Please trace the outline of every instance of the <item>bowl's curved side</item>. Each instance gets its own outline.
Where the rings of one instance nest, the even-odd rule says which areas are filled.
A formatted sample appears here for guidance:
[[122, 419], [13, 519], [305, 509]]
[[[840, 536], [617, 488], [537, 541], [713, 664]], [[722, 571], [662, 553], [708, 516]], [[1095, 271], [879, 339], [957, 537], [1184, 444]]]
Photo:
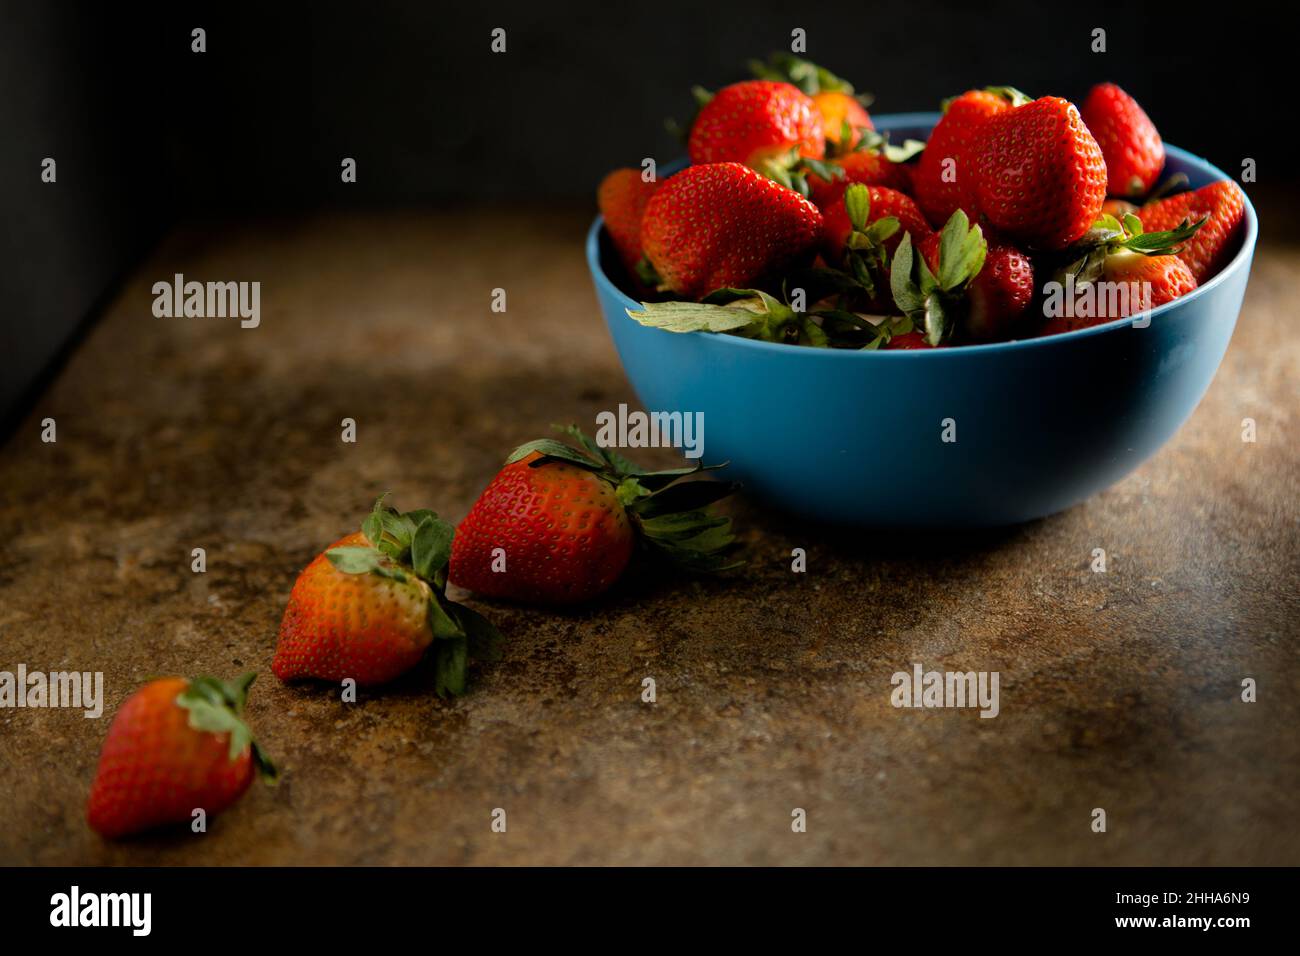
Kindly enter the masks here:
[[[731, 462], [730, 475], [745, 481], [750, 490], [789, 509], [827, 521], [889, 526], [971, 527], [1016, 523], [1063, 510], [1117, 481], [1156, 451], [1190, 415], [1208, 387], [1230, 340], [1247, 282], [1256, 226], [1250, 209], [1243, 254], [1201, 291], [1154, 312], [1149, 328], [1114, 322], [1101, 334], [1070, 334], [993, 347], [966, 347], [919, 353], [848, 353], [755, 343], [725, 335], [678, 334], [642, 327], [625, 315], [636, 304], [616, 287], [602, 269], [599, 219], [588, 234], [588, 253], [600, 306], [628, 377], [647, 410], [703, 412], [705, 459]], [[1170, 163], [1207, 182], [1218, 170], [1183, 153]]]

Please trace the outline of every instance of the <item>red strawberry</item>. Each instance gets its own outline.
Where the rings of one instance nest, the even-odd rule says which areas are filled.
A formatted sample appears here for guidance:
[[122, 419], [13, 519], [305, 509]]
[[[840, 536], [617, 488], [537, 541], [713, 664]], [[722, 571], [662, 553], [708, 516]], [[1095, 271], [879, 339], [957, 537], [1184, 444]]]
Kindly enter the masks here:
[[[911, 197], [894, 189], [878, 186], [864, 186], [868, 200], [868, 208], [865, 220], [868, 224], [891, 217], [898, 222], [899, 228], [883, 239], [884, 249], [891, 254], [898, 246], [904, 233], [911, 233], [917, 242], [931, 234], [930, 226]], [[822, 237], [822, 252], [829, 263], [838, 264], [843, 263], [845, 244], [855, 227], [852, 221], [848, 203], [841, 201], [826, 209]]]
[[976, 200], [981, 216], [1016, 245], [1058, 251], [1083, 237], [1099, 215], [1106, 191], [1106, 166], [1100, 149], [1073, 104], [1063, 99], [1049, 96], [989, 118], [980, 128], [974, 149]]
[[[824, 91], [811, 95], [814, 105], [821, 119], [823, 137], [841, 151], [853, 150], [861, 139], [863, 130], [873, 130], [874, 126], [868, 112], [851, 93], [839, 91]], [[849, 138], [843, 139], [846, 131]]]
[[[965, 307], [960, 313], [958, 330], [964, 338], [979, 342], [997, 341], [1013, 337], [1022, 325], [1034, 293], [1034, 268], [1028, 257], [1014, 248], [1006, 245], [988, 244], [983, 263], [975, 275], [964, 287]], [[941, 258], [941, 234], [937, 233], [923, 241], [919, 248], [935, 276], [945, 275]], [[964, 245], [955, 245], [951, 255], [967, 254]], [[979, 231], [977, 226], [970, 231]]]
[[641, 237], [641, 222], [646, 204], [659, 186], [659, 180], [645, 182], [640, 169], [625, 168], [611, 171], [598, 186], [598, 204], [608, 232], [626, 268], [633, 273], [642, 256]]
[[1190, 268], [1198, 283], [1202, 283], [1220, 270], [1235, 251], [1236, 243], [1244, 219], [1245, 197], [1240, 187], [1230, 179], [1212, 183], [1197, 190], [1183, 193], [1147, 204], [1137, 214], [1144, 228], [1149, 231], [1173, 230], [1182, 222], [1208, 219], [1192, 238], [1185, 242], [1179, 256]]
[[862, 137], [863, 130], [873, 130], [874, 126], [861, 100], [855, 96], [853, 86], [828, 70], [806, 59], [789, 54], [778, 53], [772, 55], [767, 62], [750, 61], [751, 72], [759, 79], [792, 84], [811, 97], [820, 117], [823, 136], [839, 153], [854, 149]]
[[1173, 300], [1195, 289], [1198, 283], [1185, 262], [1177, 254], [1181, 245], [1194, 237], [1201, 225], [1182, 222], [1174, 230], [1146, 233], [1135, 216], [1129, 215], [1121, 222], [1112, 217], [1103, 217], [1077, 249], [1084, 255], [1057, 273], [1052, 283], [1045, 286], [1044, 312], [1050, 317], [1040, 334], [1046, 335], [1089, 327], [1143, 312]]
[[642, 222], [642, 241], [645, 253], [666, 288], [679, 295], [697, 299], [718, 288], [755, 286], [811, 259], [822, 228], [822, 216], [817, 207], [803, 197], [739, 163], [718, 163], [689, 167], [666, 180], [647, 205]]
[[1015, 332], [1033, 295], [1033, 270], [1025, 256], [1010, 247], [990, 247], [979, 226], [971, 226], [964, 212], [958, 208], [939, 235], [924, 238], [914, 247], [911, 235], [904, 238], [891, 263], [890, 288], [896, 305], [933, 347], [953, 339], [986, 340], [1007, 337]]
[[1106, 164], [1108, 193], [1113, 196], [1135, 198], [1146, 194], [1152, 189], [1164, 165], [1165, 151], [1158, 131], [1147, 115], [1132, 97], [1112, 82], [1093, 86], [1081, 109], [1081, 116], [1101, 149]]
[[197, 808], [212, 816], [233, 804], [248, 788], [256, 771], [273, 781], [276, 771], [254, 740], [242, 717], [248, 689], [256, 675], [249, 673], [233, 684], [210, 678], [162, 678], [151, 681], [126, 700], [110, 726], [87, 804], [88, 825], [105, 837], [118, 838], [166, 824], [190, 823]]
[[971, 221], [978, 219], [975, 195], [975, 157], [970, 153], [978, 132], [990, 117], [1010, 110], [1029, 101], [1023, 94], [1009, 87], [991, 87], [986, 89], [968, 91], [946, 103], [943, 115], [933, 129], [913, 176], [913, 190], [918, 204], [934, 228], [941, 228], [958, 208], [963, 209]]
[[820, 160], [826, 152], [821, 116], [811, 98], [789, 83], [751, 79], [720, 89], [699, 111], [692, 126], [688, 141], [688, 153], [694, 165], [735, 162], [754, 168], [787, 186], [791, 185], [788, 171], [803, 157]]
[[885, 187], [904, 193], [910, 192], [912, 188], [911, 172], [908, 166], [890, 161], [883, 153], [873, 150], [857, 150], [837, 158], [834, 162], [842, 168], [842, 175], [835, 176], [828, 181], [815, 173], [810, 173], [807, 178], [812, 200], [825, 214], [834, 206], [838, 205], [846, 187], [854, 183]]
[[729, 566], [721, 555], [732, 543], [728, 519], [712, 517], [701, 509], [735, 489], [728, 482], [673, 483], [697, 468], [647, 474], [574, 429], [569, 431], [584, 444], [584, 452], [548, 438], [518, 448], [473, 505], [457, 531], [450, 564], [450, 580], [457, 585], [486, 596], [546, 604], [573, 604], [602, 594], [624, 573], [638, 538], [658, 547], [684, 565], [699, 570], [718, 570]]
[[310, 677], [335, 682], [351, 677], [361, 686], [384, 684], [414, 667], [431, 644], [436, 646], [435, 688], [440, 695], [459, 694], [464, 690], [467, 655], [492, 660], [500, 634], [478, 613], [445, 598], [446, 570], [454, 532], [451, 526], [426, 509], [402, 514], [385, 507], [381, 496], [359, 532], [344, 537], [314, 559], [295, 581], [282, 622], [272, 671], [283, 681]]

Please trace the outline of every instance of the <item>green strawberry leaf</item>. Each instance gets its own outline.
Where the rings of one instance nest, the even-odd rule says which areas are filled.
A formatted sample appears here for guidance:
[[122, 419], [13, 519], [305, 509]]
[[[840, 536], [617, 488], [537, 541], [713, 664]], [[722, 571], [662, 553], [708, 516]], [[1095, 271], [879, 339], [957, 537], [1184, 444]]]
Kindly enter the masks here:
[[858, 183], [853, 183], [846, 188], [843, 196], [843, 200], [849, 221], [854, 231], [861, 232], [866, 228], [870, 210], [870, 194], [868, 189], [865, 185]]
[[467, 638], [469, 656], [476, 660], [492, 662], [500, 660], [503, 655], [501, 647], [505, 640], [500, 632], [488, 619], [465, 605], [455, 605], [455, 612]]
[[938, 346], [948, 329], [948, 319], [943, 306], [942, 297], [936, 294], [932, 294], [926, 297], [923, 325], [926, 341], [932, 346]]
[[911, 315], [922, 310], [924, 305], [924, 297], [912, 277], [914, 257], [910, 233], [905, 233], [894, 255], [890, 275], [891, 293], [896, 305], [906, 314]]
[[940, 243], [938, 287], [947, 292], [953, 292], [975, 278], [983, 266], [987, 253], [987, 244], [978, 225], [971, 226], [964, 211], [958, 209], [950, 217], [941, 234]]
[[242, 719], [249, 689], [257, 676], [255, 671], [244, 674], [234, 682], [225, 682], [209, 676], [202, 676], [191, 679], [175, 701], [178, 706], [188, 711], [187, 721], [190, 727], [204, 732], [229, 734], [228, 759], [233, 761], [239, 757], [246, 748], [250, 748], [254, 764], [264, 780], [273, 784], [279, 774], [275, 766], [256, 743], [249, 728]]
[[984, 91], [998, 96], [1006, 100], [1014, 107], [1020, 107], [1032, 101], [1031, 97], [1017, 89], [1009, 86], [990, 86], [984, 88]]
[[436, 517], [425, 516], [417, 528], [412, 540], [411, 549], [412, 566], [419, 577], [429, 580], [446, 565], [450, 557], [453, 538], [455, 529], [451, 524]]
[[557, 459], [589, 469], [596, 470], [602, 467], [602, 462], [591, 458], [568, 445], [555, 439], [544, 438], [531, 441], [517, 447], [506, 459], [506, 464], [512, 464], [523, 459], [533, 452], [540, 452], [544, 457], [537, 460], [533, 465], [540, 465], [548, 459]]
[[661, 515], [700, 510], [738, 491], [742, 485], [735, 482], [711, 481], [692, 481], [673, 484], [654, 494], [631, 503], [630, 510], [643, 518], [653, 518]]
[[384, 503], [390, 492], [385, 492], [376, 499], [371, 511], [363, 522], [362, 531], [371, 544], [377, 546], [381, 539], [383, 531], [382, 515], [387, 510]]
[[552, 424], [552, 429], [574, 439], [592, 456], [603, 461], [618, 475], [623, 476], [640, 474], [643, 470], [628, 459], [620, 455], [612, 449], [602, 447], [575, 424], [562, 425]]
[[338, 570], [348, 574], [359, 574], [373, 572], [384, 564], [385, 556], [373, 547], [359, 546], [340, 546], [326, 551], [326, 557]]
[[463, 628], [455, 615], [457, 606], [442, 594], [435, 593], [429, 603], [428, 614], [430, 630], [436, 640], [448, 640], [464, 636]]
[[671, 301], [656, 303], [642, 303], [640, 311], [626, 310], [629, 317], [640, 324], [676, 333], [703, 332], [719, 333], [749, 328], [759, 324], [763, 318], [760, 314], [744, 308], [714, 305], [705, 303]]
[[843, 167], [837, 163], [804, 157], [800, 159], [799, 164], [803, 169], [827, 182], [842, 179], [845, 175]]
[[434, 645], [435, 663], [435, 692], [442, 698], [462, 695], [465, 691], [468, 648], [468, 639], [462, 635], [451, 639], [436, 641]]

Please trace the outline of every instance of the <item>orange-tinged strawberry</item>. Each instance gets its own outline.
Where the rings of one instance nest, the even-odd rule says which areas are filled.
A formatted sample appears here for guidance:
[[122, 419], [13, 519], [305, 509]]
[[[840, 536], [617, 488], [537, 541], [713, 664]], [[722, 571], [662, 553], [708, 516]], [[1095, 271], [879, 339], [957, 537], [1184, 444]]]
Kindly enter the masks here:
[[381, 496], [359, 532], [344, 537], [314, 559], [295, 581], [281, 625], [272, 671], [283, 681], [312, 678], [335, 682], [351, 678], [361, 687], [387, 683], [414, 667], [432, 645], [435, 652], [435, 688], [441, 696], [463, 693], [467, 658], [493, 659], [500, 636], [492, 625], [475, 612], [446, 598], [446, 570], [455, 529], [429, 510], [400, 513], [385, 506]]
[[256, 675], [248, 674], [231, 684], [205, 676], [191, 680], [173, 677], [152, 680], [125, 701], [109, 728], [87, 804], [88, 825], [107, 838], [119, 838], [164, 825], [192, 822], [196, 809], [211, 817], [230, 806], [247, 790], [256, 771], [273, 781], [276, 771], [254, 740], [242, 718], [247, 692]]
[[1178, 254], [1187, 264], [1198, 283], [1203, 283], [1220, 270], [1235, 252], [1244, 221], [1245, 197], [1240, 187], [1232, 180], [1221, 180], [1198, 189], [1148, 203], [1136, 214], [1147, 231], [1173, 230], [1182, 222], [1208, 219], [1192, 238], [1186, 241]]
[[666, 180], [648, 203], [642, 222], [642, 240], [645, 254], [665, 288], [683, 297], [697, 299], [721, 287], [754, 287], [812, 259], [822, 226], [822, 214], [809, 200], [739, 163], [717, 163], [689, 167]]
[[1113, 83], [1102, 83], [1093, 87], [1080, 110], [1082, 118], [1101, 149], [1106, 165], [1108, 194], [1116, 197], [1135, 198], [1143, 196], [1151, 190], [1164, 167], [1165, 153], [1161, 138], [1155, 126], [1141, 107], [1129, 94]]
[[406, 672], [419, 661], [433, 640], [427, 609], [432, 594], [429, 584], [412, 575], [402, 579], [344, 572], [335, 566], [327, 552], [346, 547], [368, 548], [371, 542], [358, 531], [339, 540], [310, 562], [295, 581], [282, 622], [272, 671], [283, 681], [309, 676], [333, 682], [352, 677], [361, 686], [382, 684]]
[[739, 162], [789, 186], [789, 172], [801, 157], [820, 159], [825, 155], [825, 142], [822, 132], [821, 116], [811, 98], [789, 83], [765, 80], [750, 80], [730, 85], [720, 90], [701, 108], [692, 125], [688, 140], [688, 152], [693, 165]]
[[[823, 137], [841, 151], [854, 149], [861, 140], [863, 130], [873, 130], [874, 126], [868, 112], [856, 98], [849, 93], [836, 90], [819, 92], [812, 95], [812, 100], [821, 120]], [[848, 136], [847, 140], [843, 137], [847, 130]]]
[[646, 182], [641, 169], [624, 168], [611, 171], [598, 186], [598, 205], [605, 222], [605, 226], [626, 268], [633, 273], [642, 256], [641, 237], [641, 222], [646, 204], [659, 186], [659, 179]]
[[1182, 221], [1172, 230], [1146, 232], [1137, 216], [1130, 214], [1120, 220], [1107, 215], [1098, 220], [1086, 238], [1070, 250], [1077, 258], [1060, 269], [1045, 287], [1044, 310], [1048, 319], [1039, 334], [1046, 335], [1084, 328], [1135, 315], [1171, 301], [1195, 289], [1198, 283], [1188, 266], [1177, 254], [1204, 226], [1204, 221], [1193, 223]]
[[1072, 103], [1061, 98], [1048, 96], [993, 116], [980, 126], [971, 154], [975, 162], [976, 203], [980, 216], [1017, 246], [1059, 251], [1083, 237], [1098, 217], [1106, 192], [1106, 167], [1100, 148]]
[[717, 570], [731, 566], [723, 556], [732, 544], [729, 519], [713, 517], [701, 509], [732, 491], [735, 486], [720, 482], [675, 483], [700, 468], [647, 473], [571, 427], [566, 432], [580, 441], [583, 451], [547, 438], [518, 447], [475, 502], [457, 530], [450, 563], [451, 582], [482, 595], [540, 604], [575, 604], [604, 593], [625, 572], [638, 539], [654, 546], [682, 565], [697, 570]]
[[1130, 250], [1123, 250], [1107, 256], [1103, 279], [1105, 285], [1094, 285], [1091, 290], [1078, 291], [1074, 306], [1068, 313], [1052, 316], [1042, 328], [1039, 335], [1048, 335], [1085, 328], [1136, 315], [1171, 301], [1195, 289], [1197, 283], [1188, 266], [1176, 255], [1149, 256]]
[[933, 129], [913, 175], [913, 192], [918, 204], [933, 227], [941, 228], [960, 207], [971, 221], [979, 221], [975, 195], [975, 158], [972, 153], [978, 132], [990, 117], [1010, 110], [1029, 101], [1023, 94], [1009, 87], [991, 87], [986, 89], [968, 91], [946, 102], [942, 116]]

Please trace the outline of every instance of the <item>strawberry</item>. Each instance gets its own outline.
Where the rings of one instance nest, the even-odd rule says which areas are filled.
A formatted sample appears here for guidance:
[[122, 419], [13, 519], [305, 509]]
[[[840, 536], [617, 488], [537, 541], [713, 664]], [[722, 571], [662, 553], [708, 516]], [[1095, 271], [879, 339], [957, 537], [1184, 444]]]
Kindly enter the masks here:
[[962, 209], [970, 220], [978, 219], [975, 195], [975, 159], [971, 152], [979, 130], [990, 117], [1009, 111], [1029, 101], [1023, 93], [1008, 87], [990, 87], [985, 89], [968, 91], [946, 102], [940, 119], [933, 129], [913, 175], [913, 190], [918, 204], [930, 223], [937, 229], [946, 223], [957, 209]]
[[[1013, 247], [989, 242], [982, 266], [964, 288], [964, 308], [959, 313], [957, 329], [963, 338], [979, 342], [995, 341], [1011, 338], [1021, 327], [1034, 293], [1034, 267], [1029, 258]], [[945, 270], [942, 234], [936, 233], [921, 242], [919, 249], [934, 275], [941, 277], [961, 270], [961, 265]], [[946, 255], [965, 255], [968, 251], [965, 240], [959, 233], [949, 245]], [[979, 227], [970, 227], [967, 232], [980, 232]]]
[[750, 70], [758, 79], [789, 83], [811, 97], [820, 119], [823, 137], [838, 152], [851, 151], [861, 141], [863, 130], [873, 130], [874, 126], [865, 107], [870, 98], [856, 96], [852, 85], [824, 68], [803, 58], [789, 54], [778, 53], [772, 55], [767, 62], [750, 61]]
[[[862, 232], [868, 224], [891, 218], [898, 224], [885, 236], [881, 237], [885, 251], [892, 254], [902, 239], [902, 233], [911, 233], [918, 242], [932, 233], [930, 226], [911, 197], [897, 190], [879, 186], [860, 186], [855, 191], [851, 186], [844, 192], [844, 200], [826, 209], [822, 235], [822, 253], [829, 263], [838, 264], [843, 263], [846, 242], [855, 231]], [[865, 205], [861, 222], [854, 222], [849, 195], [850, 191], [861, 198]]]
[[204, 676], [190, 680], [172, 677], [152, 680], [126, 700], [110, 726], [87, 803], [88, 825], [107, 838], [119, 838], [159, 826], [192, 821], [196, 808], [212, 816], [233, 804], [248, 788], [256, 772], [273, 782], [277, 771], [255, 742], [242, 718], [248, 690], [256, 675], [249, 672], [232, 684]]
[[980, 126], [974, 147], [976, 203], [981, 216], [1015, 245], [1058, 251], [1083, 237], [1099, 214], [1106, 192], [1106, 166], [1099, 146], [1083, 122], [1075, 106], [1062, 98], [1049, 96], [993, 116]]
[[1153, 187], [1164, 165], [1165, 153], [1160, 135], [1148, 116], [1132, 97], [1114, 83], [1101, 83], [1092, 88], [1081, 109], [1082, 118], [1101, 149], [1107, 169], [1107, 191], [1110, 196], [1134, 198], [1147, 194]]
[[309, 677], [335, 682], [352, 677], [361, 686], [379, 685], [400, 676], [417, 664], [431, 644], [435, 646], [435, 688], [441, 696], [460, 694], [464, 689], [467, 656], [494, 660], [500, 636], [494, 627], [477, 613], [445, 598], [446, 570], [455, 530], [431, 511], [422, 510], [401, 514], [385, 506], [382, 495], [358, 532], [345, 536], [315, 558], [295, 581], [282, 621], [272, 671], [283, 681]]
[[1185, 243], [1178, 254], [1187, 264], [1198, 283], [1202, 283], [1220, 270], [1235, 251], [1237, 239], [1244, 220], [1245, 196], [1240, 187], [1232, 180], [1221, 180], [1198, 189], [1148, 203], [1137, 214], [1144, 228], [1153, 231], [1173, 230], [1181, 222], [1208, 219], [1195, 235]]
[[803, 197], [739, 163], [718, 163], [689, 167], [666, 180], [647, 205], [642, 222], [643, 249], [663, 288], [685, 297], [697, 299], [718, 288], [755, 286], [811, 259], [822, 228], [822, 216], [817, 207]]
[[898, 247], [904, 233], [914, 235], [918, 242], [930, 235], [930, 227], [911, 198], [889, 188], [852, 184], [844, 190], [842, 202], [827, 209], [821, 250], [827, 262], [846, 271], [866, 295], [862, 306], [874, 313], [888, 311], [888, 258]]
[[605, 222], [605, 226], [626, 268], [633, 275], [642, 256], [641, 237], [641, 222], [646, 204], [659, 186], [658, 179], [646, 183], [640, 169], [625, 168], [611, 171], [598, 186], [598, 205]]
[[840, 174], [834, 174], [828, 179], [811, 171], [807, 177], [812, 200], [825, 214], [834, 206], [839, 204], [846, 187], [854, 183], [885, 187], [904, 193], [910, 193], [912, 189], [911, 173], [909, 167], [901, 163], [891, 161], [883, 152], [867, 149], [850, 152], [837, 158], [835, 163], [840, 169]]
[[1045, 286], [1044, 312], [1050, 317], [1039, 334], [1047, 335], [1089, 327], [1143, 312], [1173, 300], [1195, 289], [1198, 283], [1191, 270], [1178, 254], [1183, 244], [1194, 238], [1205, 222], [1190, 223], [1185, 220], [1172, 230], [1147, 233], [1136, 216], [1128, 215], [1121, 220], [1111, 216], [1101, 216], [1087, 237], [1071, 251], [1082, 256], [1055, 273], [1053, 282]]
[[813, 95], [812, 100], [821, 120], [822, 132], [825, 139], [836, 148], [836, 152], [853, 150], [862, 139], [863, 130], [875, 130], [868, 112], [856, 98], [849, 93], [838, 91], [823, 91]]
[[737, 487], [723, 482], [675, 482], [699, 471], [700, 467], [648, 473], [572, 428], [567, 431], [583, 445], [582, 451], [550, 438], [530, 442], [515, 450], [471, 508], [457, 530], [450, 563], [450, 579], [456, 585], [486, 596], [543, 604], [575, 604], [604, 593], [624, 572], [639, 539], [689, 568], [712, 571], [732, 566], [723, 556], [733, 541], [729, 519], [711, 515], [702, 510]]
[[811, 98], [789, 83], [765, 80], [749, 80], [720, 89], [699, 111], [691, 128], [687, 145], [691, 162], [696, 165], [736, 162], [746, 165], [788, 187], [792, 186], [791, 171], [803, 156], [818, 161], [825, 153], [821, 116]]

